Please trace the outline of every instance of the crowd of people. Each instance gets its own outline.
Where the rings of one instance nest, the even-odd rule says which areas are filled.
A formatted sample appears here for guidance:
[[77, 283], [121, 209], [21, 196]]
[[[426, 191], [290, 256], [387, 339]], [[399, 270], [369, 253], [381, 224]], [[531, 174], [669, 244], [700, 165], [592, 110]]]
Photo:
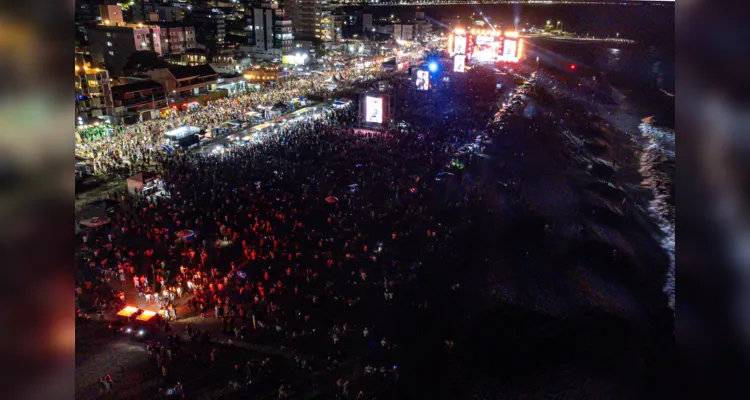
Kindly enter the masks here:
[[[168, 319], [178, 319], [175, 304], [186, 298], [190, 316], [222, 320], [224, 335], [234, 342], [271, 343], [292, 352], [299, 371], [325, 372], [333, 376], [332, 387], [340, 398], [371, 399], [395, 386], [412, 325], [431, 317], [437, 291], [450, 299], [463, 287], [449, 274], [462, 257], [452, 247], [476, 215], [481, 198], [476, 191], [459, 195], [446, 194], [435, 183], [435, 175], [445, 169], [457, 147], [473, 137], [489, 116], [490, 105], [471, 108], [472, 93], [447, 104], [416, 96], [404, 76], [390, 78], [397, 97], [410, 100], [399, 103], [412, 122], [409, 128], [383, 133], [356, 133], [356, 107], [328, 111], [321, 117], [288, 124], [276, 135], [253, 147], [237, 147], [218, 155], [179, 153], [151, 160], [160, 164], [169, 200], [138, 198], [123, 199], [109, 226], [83, 232], [77, 251], [80, 263], [79, 279], [88, 292], [97, 293], [96, 285], [105, 286], [108, 274], [120, 274], [121, 284], [134, 286], [140, 294], [167, 311]], [[236, 101], [223, 118], [230, 118], [257, 103], [236, 98], [208, 106], [199, 118], [210, 118], [223, 103]], [[245, 373], [231, 379], [236, 385], [245, 385], [259, 370], [248, 368]], [[278, 389], [279, 398], [285, 398], [292, 389], [286, 382]], [[179, 239], [177, 233], [188, 228], [195, 233], [190, 239]], [[448, 349], [454, 345], [450, 337], [434, 342]], [[198, 329], [188, 325], [183, 334], [192, 338]], [[189, 115], [143, 124], [166, 124]], [[159, 366], [167, 372], [166, 362], [171, 356], [160, 356]], [[467, 114], [477, 116], [468, 123], [461, 120]], [[444, 118], [431, 118], [430, 112], [445, 114]], [[353, 366], [341, 367], [346, 360], [356, 360]]]
[[[79, 284], [76, 291], [81, 309], [119, 298], [122, 287], [143, 297], [149, 307], [164, 310], [163, 337], [147, 344], [162, 398], [170, 391], [194, 395], [212, 379], [222, 385], [282, 399], [305, 393], [322, 393], [322, 398], [361, 399], [408, 397], [421, 398], [458, 397], [432, 388], [454, 389], [468, 381], [471, 373], [494, 368], [509, 373], [521, 362], [534, 363], [539, 353], [533, 347], [556, 339], [557, 326], [539, 331], [526, 313], [513, 309], [493, 313], [497, 304], [527, 307], [569, 321], [567, 312], [602, 302], [616, 303], [584, 274], [563, 274], [561, 270], [603, 273], [614, 263], [620, 271], [626, 257], [613, 246], [592, 246], [601, 242], [589, 221], [605, 217], [608, 224], [619, 220], [600, 206], [601, 198], [581, 198], [573, 184], [590, 187], [588, 179], [596, 171], [607, 183], [618, 178], [604, 167], [592, 172], [577, 161], [586, 149], [579, 145], [568, 148], [560, 132], [569, 129], [593, 138], [592, 113], [564, 102], [539, 74], [501, 78], [494, 69], [479, 67], [435, 81], [431, 92], [419, 92], [406, 74], [394, 74], [366, 89], [388, 88], [399, 114], [394, 130], [376, 133], [357, 130], [357, 105], [288, 123], [249, 146], [235, 146], [217, 154], [160, 154], [155, 148], [162, 131], [187, 124], [208, 127], [238, 118], [257, 105], [313, 93], [321, 88], [321, 80], [284, 85], [261, 93], [243, 95], [132, 127], [129, 133], [86, 144], [109, 174], [143, 166], [162, 174], [165, 197], [121, 197], [108, 225], [80, 233], [76, 251]], [[588, 355], [614, 346], [604, 340], [574, 350]], [[119, 387], [113, 388], [111, 377], [100, 382], [105, 393], [125, 386], [113, 371]], [[481, 143], [478, 154], [465, 151], [467, 143]], [[583, 319], [581, 332], [601, 322]], [[87, 326], [91, 323], [83, 310], [78, 321]], [[239, 351], [245, 345], [252, 349], [253, 357]], [[201, 377], [205, 370], [215, 371], [210, 379]], [[338, 92], [337, 96], [355, 98], [354, 93]], [[555, 350], [571, 343], [561, 338]], [[214, 366], [229, 362], [228, 371]], [[188, 230], [194, 234], [184, 239], [180, 233]], [[559, 328], [565, 338], [570, 325]], [[183, 351], [186, 342], [196, 349]]]
[[[204, 130], [223, 126], [227, 122], [239, 119], [246, 119], [247, 113], [258, 110], [259, 106], [271, 106], [280, 102], [287, 103], [302, 96], [319, 95], [330, 95], [330, 88], [326, 87], [326, 75], [314, 74], [304, 79], [282, 80], [258, 90], [254, 90], [231, 97], [210, 101], [204, 105], [192, 107], [183, 110], [171, 109], [164, 118], [148, 120], [131, 125], [108, 130], [109, 134], [101, 133], [88, 137], [76, 144], [75, 153], [90, 160], [94, 170], [105, 175], [124, 177], [133, 172], [160, 166], [163, 153], [161, 149], [165, 132], [184, 126], [192, 126]], [[339, 74], [344, 80], [341, 85], [358, 81], [362, 77], [345, 71]]]

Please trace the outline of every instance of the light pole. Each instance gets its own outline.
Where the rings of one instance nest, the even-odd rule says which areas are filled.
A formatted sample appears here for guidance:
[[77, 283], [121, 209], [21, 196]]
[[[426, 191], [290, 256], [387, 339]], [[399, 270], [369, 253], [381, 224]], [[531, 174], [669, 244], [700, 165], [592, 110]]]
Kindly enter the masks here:
[[176, 104], [176, 90], [172, 90], [171, 93], [171, 102], [174, 104]]
[[557, 21], [558, 30], [558, 34], [561, 35], [562, 33], [562, 23], [561, 21]]

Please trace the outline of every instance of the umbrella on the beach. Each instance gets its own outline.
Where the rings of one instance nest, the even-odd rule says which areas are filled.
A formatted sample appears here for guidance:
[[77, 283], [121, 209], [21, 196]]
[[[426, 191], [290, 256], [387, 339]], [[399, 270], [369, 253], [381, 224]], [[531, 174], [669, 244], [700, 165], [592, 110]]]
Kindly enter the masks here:
[[183, 230], [176, 233], [176, 237], [179, 239], [188, 239], [194, 236], [194, 232], [191, 230]]

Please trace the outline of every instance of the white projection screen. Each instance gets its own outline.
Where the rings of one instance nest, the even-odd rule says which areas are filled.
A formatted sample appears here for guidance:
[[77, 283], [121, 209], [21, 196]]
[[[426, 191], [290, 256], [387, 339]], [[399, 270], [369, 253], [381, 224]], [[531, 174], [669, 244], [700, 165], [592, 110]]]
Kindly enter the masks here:
[[502, 52], [503, 58], [510, 59], [515, 58], [516, 56], [517, 42], [516, 40], [511, 40], [505, 39], [503, 43], [503, 48]]
[[465, 70], [465, 56], [463, 55], [456, 55], [454, 58], [454, 72], [464, 72]]
[[383, 99], [378, 97], [371, 97], [367, 96], [366, 99], [366, 122], [382, 124], [383, 120]]
[[454, 47], [453, 52], [459, 54], [465, 54], [467, 46], [467, 38], [464, 36], [455, 36], [454, 39]]
[[416, 87], [418, 91], [419, 90], [424, 91], [429, 90], [429, 72], [424, 70], [418, 70], [417, 73]]

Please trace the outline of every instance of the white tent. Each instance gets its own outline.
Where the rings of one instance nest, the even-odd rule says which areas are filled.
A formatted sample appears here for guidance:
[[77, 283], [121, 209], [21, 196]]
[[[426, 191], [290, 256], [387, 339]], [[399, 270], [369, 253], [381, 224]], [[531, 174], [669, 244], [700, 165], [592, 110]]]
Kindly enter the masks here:
[[192, 134], [199, 134], [201, 131], [201, 129], [196, 127], [190, 126], [184, 126], [165, 132], [164, 135], [169, 138], [175, 140], [185, 137]]

